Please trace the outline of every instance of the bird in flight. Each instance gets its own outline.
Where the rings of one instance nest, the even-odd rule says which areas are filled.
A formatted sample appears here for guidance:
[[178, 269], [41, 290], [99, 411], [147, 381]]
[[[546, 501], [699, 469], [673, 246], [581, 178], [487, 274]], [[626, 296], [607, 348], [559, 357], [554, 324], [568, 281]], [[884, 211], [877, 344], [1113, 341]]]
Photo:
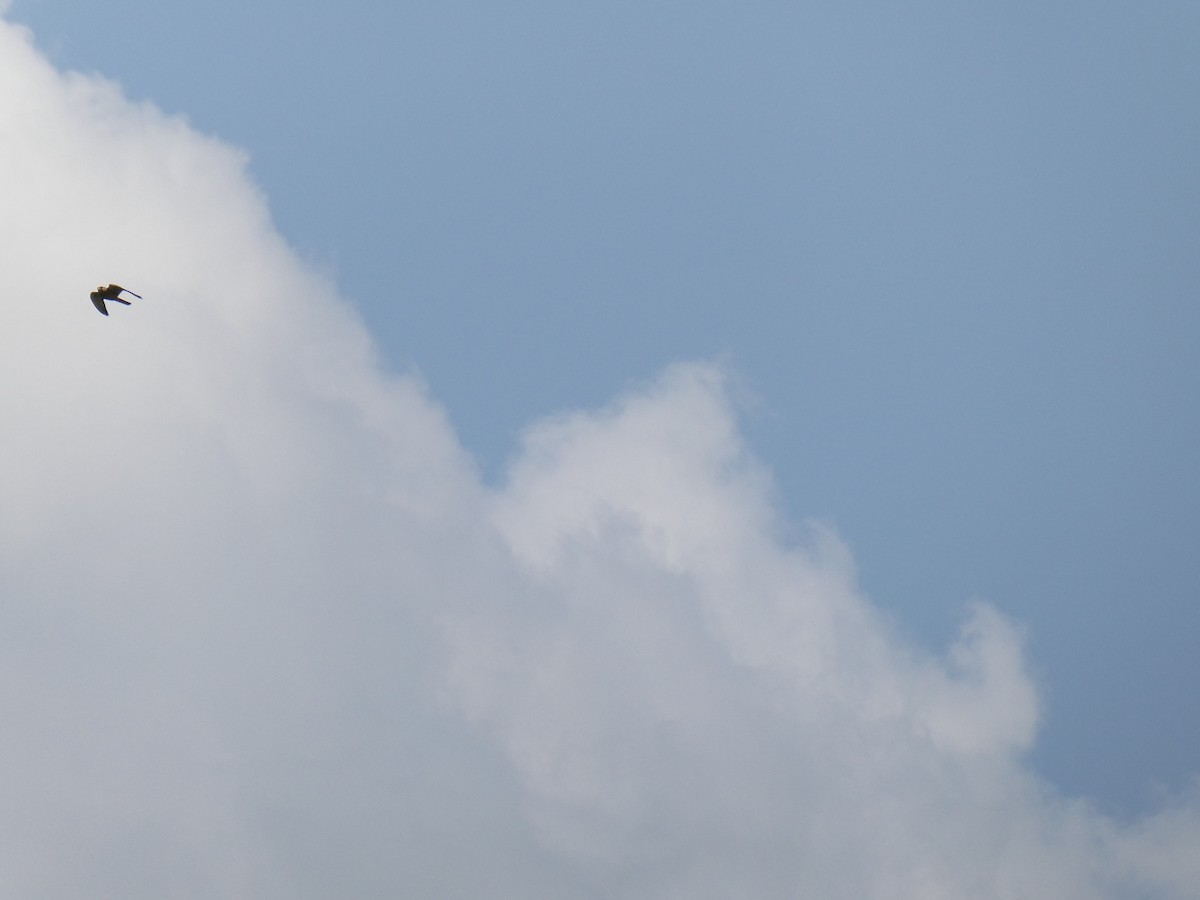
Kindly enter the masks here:
[[119, 296], [123, 292], [142, 300], [141, 296], [116, 284], [109, 284], [105, 286], [100, 286], [89, 295], [93, 304], [100, 313], [107, 317], [108, 313], [105, 303], [106, 299], [126, 305], [131, 305], [129, 301]]

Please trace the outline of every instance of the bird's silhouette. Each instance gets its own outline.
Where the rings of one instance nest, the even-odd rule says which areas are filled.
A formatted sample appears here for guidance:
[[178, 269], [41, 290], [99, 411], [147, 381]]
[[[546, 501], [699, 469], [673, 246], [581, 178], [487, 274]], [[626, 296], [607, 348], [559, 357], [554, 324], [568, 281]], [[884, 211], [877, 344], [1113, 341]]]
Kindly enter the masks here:
[[123, 292], [142, 300], [141, 296], [116, 284], [109, 284], [105, 286], [100, 286], [89, 295], [93, 304], [101, 314], [107, 316], [108, 312], [105, 303], [106, 299], [126, 305], [131, 305], [129, 301], [119, 296]]

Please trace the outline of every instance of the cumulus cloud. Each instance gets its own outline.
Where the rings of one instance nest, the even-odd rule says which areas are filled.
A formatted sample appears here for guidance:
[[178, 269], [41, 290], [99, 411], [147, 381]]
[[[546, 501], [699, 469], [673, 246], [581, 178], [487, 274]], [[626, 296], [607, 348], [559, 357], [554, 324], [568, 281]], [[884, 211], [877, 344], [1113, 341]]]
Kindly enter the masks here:
[[[419, 378], [388, 373], [353, 310], [281, 240], [238, 152], [93, 76], [55, 71], [23, 30], [0, 20], [0, 239], [6, 249], [6, 322], [0, 342], [0, 896], [241, 897], [413, 896], [478, 897], [1191, 897], [1200, 885], [1200, 798], [1191, 791], [1137, 822], [1117, 823], [1037, 780], [1022, 762], [1038, 727], [1038, 694], [1026, 670], [1020, 628], [986, 603], [968, 607], [959, 639], [940, 656], [913, 647], [857, 589], [850, 554], [829, 530], [782, 520], [766, 472], [741, 438], [727, 370], [712, 364], [677, 365], [601, 410], [558, 416], [528, 429], [502, 486], [487, 487]], [[146, 296], [104, 320], [92, 311], [86, 292], [113, 279]]]

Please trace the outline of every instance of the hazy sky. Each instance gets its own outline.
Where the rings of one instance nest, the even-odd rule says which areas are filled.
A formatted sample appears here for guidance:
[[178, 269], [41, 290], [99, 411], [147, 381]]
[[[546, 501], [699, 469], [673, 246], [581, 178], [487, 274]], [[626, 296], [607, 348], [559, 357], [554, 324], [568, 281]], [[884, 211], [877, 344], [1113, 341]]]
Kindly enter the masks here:
[[[1196, 424], [1200, 201], [1197, 169], [1200, 14], [1190, 4], [990, 6], [847, 4], [345, 4], [319, 11], [274, 4], [22, 3], [0, 23], [0, 221], [9, 298], [0, 344], [0, 656], [3, 896], [592, 896], [1197, 897], [1198, 621]], [[111, 278], [146, 296], [102, 319], [85, 295]]]

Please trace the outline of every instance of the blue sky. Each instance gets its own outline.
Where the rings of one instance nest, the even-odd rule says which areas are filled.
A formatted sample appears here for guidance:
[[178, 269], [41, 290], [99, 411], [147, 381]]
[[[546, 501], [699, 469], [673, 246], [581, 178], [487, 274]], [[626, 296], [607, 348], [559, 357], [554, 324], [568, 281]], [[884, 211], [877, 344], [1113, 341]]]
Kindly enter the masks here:
[[17, 1], [11, 10], [60, 66], [109, 75], [130, 92], [246, 149], [283, 235], [336, 279], [396, 368], [418, 367], [487, 473], [496, 476], [526, 423], [549, 412], [597, 403], [673, 361], [727, 356], [758, 400], [746, 426], [796, 517], [827, 521], [853, 546], [865, 591], [931, 644], [954, 631], [966, 600], [982, 595], [1026, 623], [1051, 706], [1036, 757], [1060, 784], [1126, 804], [1140, 802], [1151, 781], [1174, 784], [1193, 770], [1200, 742], [1196, 657], [1200, 479], [1195, 470], [1200, 203], [1197, 169], [1200, 16], [1190, 4], [910, 4], [391, 4], [352, 2], [335, 8], [218, 2], [184, 9], [149, 3], [76, 4]]
[[849, 545], [863, 594], [915, 645], [935, 651], [951, 642], [979, 597], [1021, 624], [1043, 709], [1031, 766], [1059, 789], [1126, 816], [1143, 811], [1196, 774], [1200, 748], [1198, 684], [1200, 483], [1196, 470], [1200, 261], [1200, 111], [1200, 10], [1187, 3], [908, 4], [862, 3], [345, 3], [326, 7], [263, 2], [176, 6], [120, 0], [105, 4], [12, 0], [6, 18], [27, 25], [54, 66], [115, 79], [124, 91], [244, 150], [281, 235], [356, 308], [391, 372], [418, 371], [488, 484], [502, 484], [523, 430], [546, 415], [602, 405], [679, 361], [722, 359], [735, 373], [746, 443], [771, 472], [789, 521], [819, 520]]

